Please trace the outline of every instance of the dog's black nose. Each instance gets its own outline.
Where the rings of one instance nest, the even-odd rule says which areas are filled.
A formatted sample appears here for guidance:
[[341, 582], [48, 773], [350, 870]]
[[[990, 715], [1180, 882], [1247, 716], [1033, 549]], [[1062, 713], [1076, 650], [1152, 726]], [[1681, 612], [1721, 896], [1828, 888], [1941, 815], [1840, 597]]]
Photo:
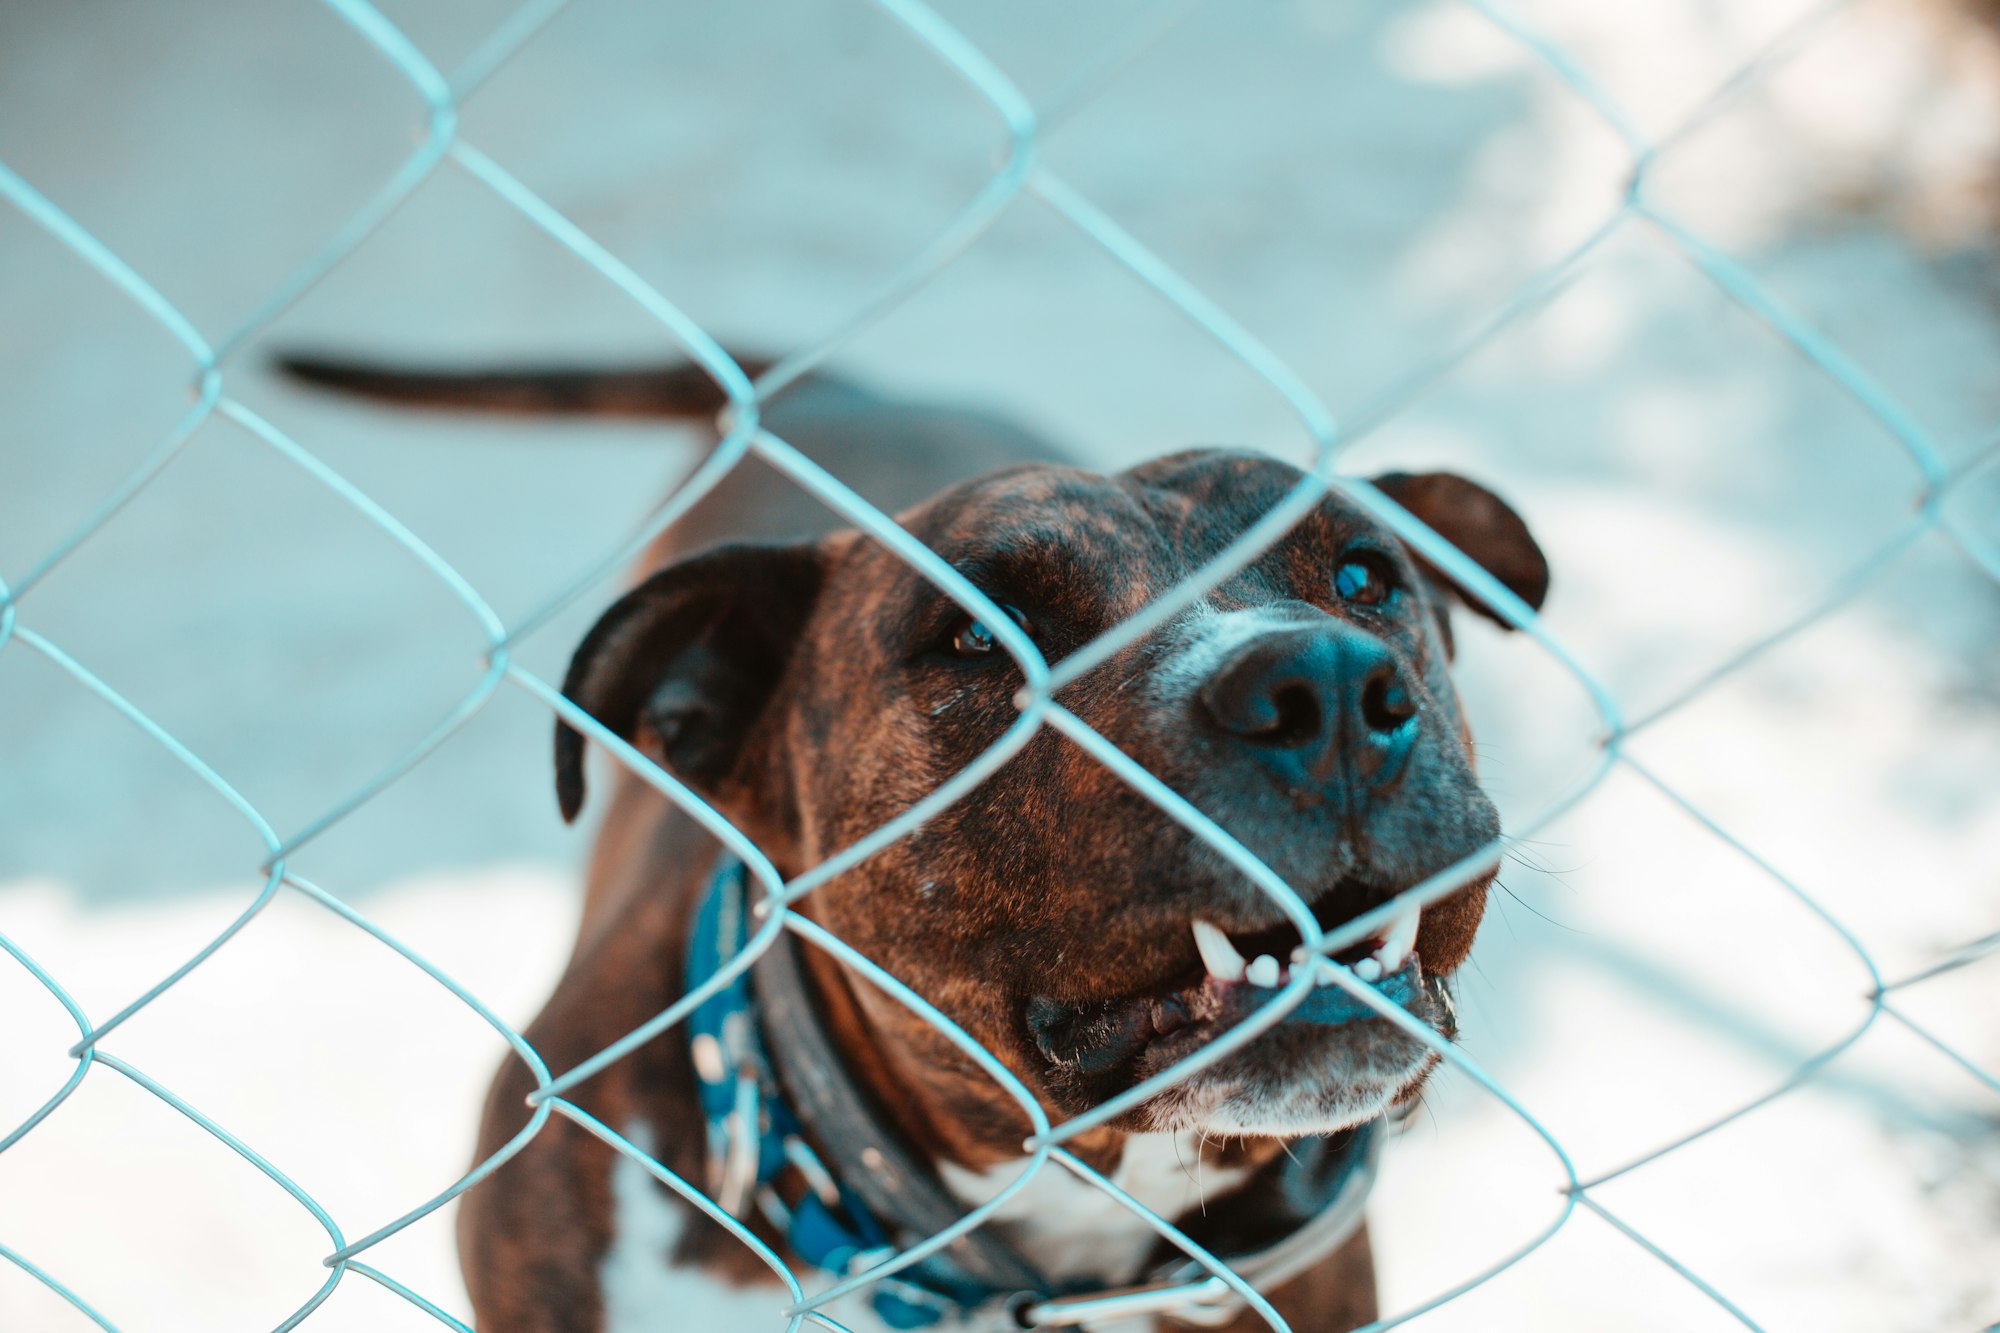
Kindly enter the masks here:
[[1234, 652], [1199, 690], [1201, 703], [1214, 723], [1241, 742], [1289, 788], [1323, 784], [1343, 775], [1350, 781], [1384, 785], [1399, 776], [1417, 731], [1415, 697], [1386, 645], [1364, 631], [1337, 621], [1278, 629], [1261, 635]]

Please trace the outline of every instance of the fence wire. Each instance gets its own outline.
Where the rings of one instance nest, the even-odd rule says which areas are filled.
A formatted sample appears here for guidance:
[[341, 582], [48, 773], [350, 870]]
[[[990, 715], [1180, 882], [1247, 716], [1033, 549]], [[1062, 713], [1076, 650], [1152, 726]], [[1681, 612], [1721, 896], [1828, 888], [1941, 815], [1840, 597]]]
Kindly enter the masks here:
[[[366, 0], [320, 0], [404, 79], [422, 104], [420, 142], [375, 193], [241, 325], [210, 339], [131, 266], [2, 162], [0, 195], [84, 261], [179, 343], [190, 359], [192, 406], [91, 513], [12, 582], [0, 578], [0, 650], [39, 654], [128, 720], [231, 805], [263, 842], [262, 887], [219, 935], [109, 1018], [94, 1021], [32, 957], [2, 935], [0, 947], [63, 1006], [77, 1030], [71, 1073], [34, 1113], [0, 1139], [0, 1152], [16, 1147], [100, 1067], [137, 1085], [214, 1136], [290, 1195], [326, 1233], [325, 1280], [277, 1329], [299, 1326], [352, 1274], [370, 1279], [452, 1330], [467, 1326], [366, 1259], [372, 1249], [501, 1168], [558, 1115], [579, 1124], [728, 1229], [775, 1273], [790, 1295], [773, 1326], [841, 1328], [825, 1307], [932, 1254], [998, 1212], [1042, 1170], [1063, 1170], [1105, 1192], [1243, 1297], [1274, 1331], [1289, 1328], [1263, 1297], [1181, 1232], [1070, 1154], [1063, 1145], [1252, 1040], [1307, 997], [1313, 970], [1304, 968], [1258, 1014], [1174, 1067], [1077, 1117], [1052, 1124], [1032, 1094], [994, 1057], [922, 997], [790, 906], [815, 887], [878, 853], [983, 782], [1045, 726], [1061, 733], [1239, 868], [1298, 926], [1307, 948], [1327, 957], [1367, 938], [1394, 916], [1446, 896], [1499, 863], [1498, 841], [1341, 927], [1323, 931], [1299, 895], [1250, 851], [1058, 702], [1055, 692], [1158, 627], [1260, 554], [1332, 489], [1343, 491], [1532, 639], [1590, 698], [1604, 729], [1588, 774], [1509, 835], [1528, 838], [1591, 797], [1617, 768], [1649, 784], [1818, 919], [1852, 953], [1871, 981], [1861, 1019], [1762, 1095], [1625, 1163], [1584, 1180], [1555, 1136], [1489, 1072], [1343, 968], [1332, 974], [1342, 988], [1465, 1073], [1545, 1144], [1560, 1178], [1560, 1207], [1545, 1228], [1497, 1263], [1367, 1329], [1393, 1328], [1483, 1284], [1549, 1241], [1582, 1206], [1599, 1216], [1750, 1329], [1757, 1320], [1603, 1202], [1597, 1188], [1653, 1164], [1799, 1088], [1888, 1016], [1999, 1096], [2000, 1077], [1920, 1023], [1900, 1002], [1905, 991], [2000, 952], [2000, 932], [1974, 941], [1906, 977], [1885, 979], [1865, 944], [1813, 896], [1637, 758], [1628, 742], [1780, 644], [1852, 602], [1897, 554], [1926, 539], [1941, 540], [2000, 582], [2000, 548], [1943, 507], [1956, 486], [2000, 454], [1998, 437], [1953, 465], [1921, 422], [1831, 340], [1789, 309], [1738, 261], [1666, 210], [1649, 192], [1657, 155], [1797, 51], [1841, 2], [1815, 10], [1735, 71], [1672, 133], [1649, 138], [1583, 64], [1516, 14], [1486, 0], [1467, 0], [1616, 132], [1630, 157], [1623, 196], [1583, 241], [1342, 423], [1276, 354], [1040, 160], [1039, 142], [1199, 2], [1169, 0], [1087, 61], [1038, 109], [982, 51], [920, 0], [873, 0], [994, 114], [1002, 132], [997, 164], [972, 199], [838, 326], [794, 350], [755, 380], [671, 300], [458, 132], [458, 108], [567, 3], [532, 0], [448, 76]], [[1837, 578], [1816, 605], [1731, 654], [1666, 702], [1635, 718], [1509, 590], [1380, 492], [1336, 467], [1342, 450], [1397, 415], [1440, 377], [1559, 292], [1613, 236], [1644, 228], [1789, 345], [1887, 433], [1911, 463], [1911, 519]], [[761, 425], [760, 406], [926, 285], [1025, 199], [1051, 210], [1268, 385], [1290, 407], [1312, 452], [1304, 479], [1223, 553], [1147, 607], [1052, 667], [1004, 612], [889, 518]], [[641, 529], [577, 574], [557, 596], [509, 624], [417, 534], [228, 390], [228, 360], [366, 241], [424, 180], [449, 166], [477, 182], [650, 315], [727, 394], [721, 443]], [[626, 563], [752, 453], [881, 543], [987, 626], [1024, 674], [1016, 722], [982, 756], [899, 817], [790, 881], [724, 816], [512, 659], [511, 647]], [[31, 623], [31, 592], [150, 483], [201, 426], [221, 418], [303, 471], [405, 549], [474, 617], [486, 640], [479, 678], [425, 737], [359, 789], [298, 829], [281, 833], [221, 774]], [[345, 902], [287, 868], [296, 851], [400, 780], [487, 704], [504, 682], [538, 700], [683, 809], [745, 862], [768, 910], [745, 948], [710, 980], [591, 1058], [559, 1073], [469, 990]], [[1018, 1103], [1034, 1129], [1020, 1176], [953, 1226], [855, 1276], [809, 1292], [780, 1257], [696, 1188], [567, 1098], [569, 1089], [674, 1025], [745, 970], [786, 931], [835, 957], [943, 1033]], [[515, 1137], [445, 1190], [355, 1239], [274, 1161], [106, 1047], [106, 1038], [207, 959], [283, 892], [314, 903], [394, 950], [493, 1028], [533, 1072], [532, 1117]], [[107, 1331], [117, 1326], [30, 1255], [0, 1242], [0, 1255]]]

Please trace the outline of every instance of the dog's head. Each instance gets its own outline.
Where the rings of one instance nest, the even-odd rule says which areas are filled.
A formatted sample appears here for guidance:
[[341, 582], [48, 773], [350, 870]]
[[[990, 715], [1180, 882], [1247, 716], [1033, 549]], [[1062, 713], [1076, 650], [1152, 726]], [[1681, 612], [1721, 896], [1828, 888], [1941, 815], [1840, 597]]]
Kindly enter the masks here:
[[[1335, 493], [1258, 559], [1170, 623], [1060, 690], [1057, 701], [1231, 833], [1294, 886], [1324, 927], [1344, 922], [1493, 840], [1498, 816], [1475, 782], [1468, 731], [1448, 678], [1447, 600], [1467, 598], [1355, 503]], [[1046, 727], [990, 778], [917, 831], [811, 895], [810, 914], [948, 1013], [1063, 1114], [1097, 1103], [1196, 1050], [1269, 999], [1270, 964], [1288, 967], [1299, 934], [1270, 900], [1208, 846], [1067, 738]], [[797, 873], [899, 814], [979, 756], [1015, 720], [1020, 671], [987, 629], [880, 544], [846, 532], [811, 544], [719, 549], [656, 573], [611, 608], [579, 648], [564, 691], [583, 708], [646, 750], [745, 828], [787, 873]], [[1035, 465], [964, 483], [901, 517], [904, 526], [1014, 616], [1051, 663], [1130, 616], [1216, 555], [1300, 479], [1296, 470], [1260, 456], [1200, 450], [1110, 477]], [[1294, 1137], [1355, 1123], [1414, 1093], [1435, 1056], [1388, 1021], [1336, 1002], [1337, 988], [1234, 1054], [1135, 1109], [1121, 1127]], [[1340, 955], [1446, 1036], [1453, 1031], [1445, 981], [1466, 956], [1484, 905], [1480, 881]], [[1491, 493], [1452, 475], [1397, 475], [1375, 483], [1534, 606], [1546, 591], [1547, 566], [1521, 520]], [[862, 983], [854, 995], [881, 1056], [972, 1115], [1005, 1100], [927, 1025]], [[558, 727], [558, 786], [566, 816], [583, 800], [582, 737]], [[990, 1139], [1019, 1144], [1020, 1122], [996, 1106]]]

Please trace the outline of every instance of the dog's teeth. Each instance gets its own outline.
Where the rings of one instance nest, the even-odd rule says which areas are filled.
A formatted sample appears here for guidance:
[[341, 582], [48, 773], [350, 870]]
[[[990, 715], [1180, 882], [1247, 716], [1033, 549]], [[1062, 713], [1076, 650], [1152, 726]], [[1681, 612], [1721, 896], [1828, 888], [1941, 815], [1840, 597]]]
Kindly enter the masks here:
[[1341, 969], [1332, 959], [1321, 956], [1315, 963], [1315, 980], [1317, 985], [1324, 986], [1335, 984], [1334, 977]]
[[1222, 931], [1210, 923], [1197, 919], [1192, 922], [1192, 929], [1199, 954], [1207, 974], [1225, 982], [1240, 982], [1245, 977], [1246, 965], [1241, 956]]
[[1391, 921], [1384, 935], [1384, 942], [1375, 953], [1384, 974], [1398, 972], [1415, 945], [1421, 914], [1420, 908], [1399, 916]]
[[1267, 989], [1276, 987], [1280, 984], [1282, 975], [1280, 965], [1275, 958], [1269, 955], [1261, 955], [1248, 965], [1245, 975], [1251, 985]]
[[1368, 956], [1353, 964], [1353, 970], [1356, 976], [1363, 981], [1371, 983], [1378, 981], [1385, 973], [1382, 964], [1376, 956]]

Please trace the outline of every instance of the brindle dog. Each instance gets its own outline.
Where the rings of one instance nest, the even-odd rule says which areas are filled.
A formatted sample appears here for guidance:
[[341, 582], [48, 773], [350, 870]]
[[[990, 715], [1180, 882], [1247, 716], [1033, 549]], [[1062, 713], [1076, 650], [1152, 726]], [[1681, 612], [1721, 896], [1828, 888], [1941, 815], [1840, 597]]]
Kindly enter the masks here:
[[[638, 584], [607, 611], [576, 652], [565, 693], [717, 806], [791, 876], [891, 819], [974, 759], [1012, 723], [1020, 672], [987, 630], [881, 545], [850, 530], [802, 538], [824, 511], [751, 461], [657, 545]], [[1300, 891], [1325, 927], [1348, 920], [1496, 837], [1498, 816], [1475, 780], [1469, 733], [1449, 679], [1448, 602], [1480, 607], [1352, 502], [1333, 494], [1259, 559], [1166, 626], [1061, 690], [1057, 700], [1231, 832]], [[909, 837], [810, 895], [802, 909], [930, 1000], [993, 1053], [1060, 1118], [1085, 1110], [1203, 1046], [1270, 996], [1242, 959], [1288, 959], [1298, 935], [1269, 901], [1206, 845], [1066, 739], [1045, 728], [989, 780]], [[836, 381], [808, 380], [768, 409], [770, 429], [828, 464], [1010, 612], [1052, 663], [1134, 613], [1225, 547], [1298, 479], [1292, 467], [1249, 452], [1182, 452], [1110, 477], [1059, 464], [1039, 441], [991, 416], [884, 402]], [[460, 1252], [485, 1333], [777, 1327], [778, 1289], [745, 1247], [621, 1166], [600, 1142], [560, 1117], [461, 1204]], [[1114, 1173], [1167, 1136], [1212, 1177], [1209, 1193], [1155, 1189], [1153, 1202], [1216, 1247], [1257, 1230], [1257, 1189], [1290, 1138], [1339, 1130], [1413, 1101], [1436, 1055], [1373, 1015], [1335, 1024], [1294, 1019], [1070, 1146], [1095, 1167]], [[526, 1034], [555, 1071], [582, 1061], [678, 999], [689, 916], [717, 855], [714, 843], [652, 788], [618, 769], [593, 857], [581, 934], [556, 993]], [[970, 1199], [1019, 1159], [1028, 1124], [1011, 1099], [930, 1025], [810, 948], [804, 961], [850, 1075], [900, 1135]], [[694, 371], [424, 376], [302, 359], [296, 376], [379, 397], [448, 406], [698, 417], [720, 402]], [[638, 1049], [570, 1094], [689, 1181], [704, 1179], [706, 1151], [685, 1036], [674, 1030]], [[1521, 519], [1487, 490], [1450, 474], [1393, 474], [1376, 483], [1533, 606], [1542, 602], [1548, 569]], [[1340, 956], [1344, 963], [1416, 979], [1406, 1007], [1449, 1037], [1448, 979], [1468, 954], [1484, 904], [1481, 880]], [[1125, 1265], [1084, 1274], [1104, 1287], [1130, 1281], [1162, 1254], [1135, 1220], [1047, 1196], [1008, 1225], [1017, 1244], [1048, 1261]], [[1296, 1330], [1341, 1330], [1375, 1317], [1366, 1231], [1271, 1297]], [[525, 1123], [529, 1074], [512, 1060], [493, 1086], [477, 1153], [493, 1153]], [[557, 785], [565, 818], [585, 800], [583, 739], [558, 726]], [[759, 1304], [700, 1306], [701, 1283], [756, 1293]], [[959, 481], [918, 503], [943, 480], [1022, 458], [1037, 460]], [[714, 545], [749, 531], [789, 541]]]

